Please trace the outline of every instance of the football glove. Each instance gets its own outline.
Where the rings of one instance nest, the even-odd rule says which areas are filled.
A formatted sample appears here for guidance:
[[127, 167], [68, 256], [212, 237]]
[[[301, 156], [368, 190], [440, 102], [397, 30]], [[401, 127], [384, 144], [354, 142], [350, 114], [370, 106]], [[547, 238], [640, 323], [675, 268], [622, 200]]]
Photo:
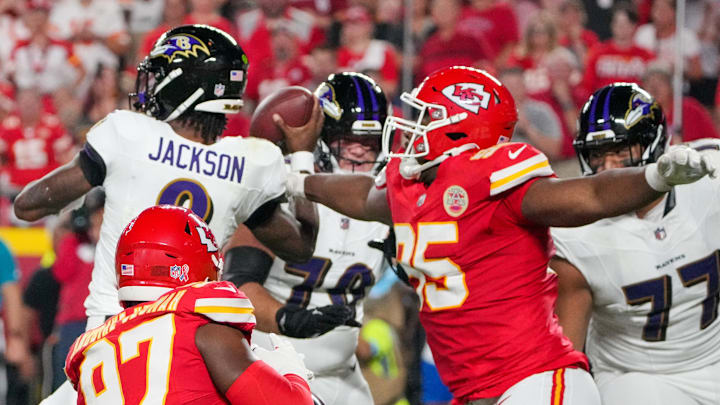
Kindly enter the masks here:
[[403, 267], [396, 261], [396, 237], [393, 229], [390, 230], [387, 237], [383, 240], [378, 239], [369, 241], [368, 246], [379, 250], [383, 252], [383, 255], [389, 266], [392, 270], [402, 282], [411, 287], [407, 273]]
[[673, 145], [659, 158], [657, 162], [651, 164], [646, 167], [645, 174], [646, 179], [651, 188], [657, 191], [666, 192], [670, 190], [673, 186], [695, 182], [708, 174], [713, 178], [717, 177], [720, 167], [710, 153], [699, 152], [685, 145]]
[[309, 338], [321, 335], [333, 329], [338, 326], [345, 325], [358, 327], [362, 325], [355, 321], [356, 314], [354, 306], [350, 305], [331, 305], [307, 309], [294, 305], [286, 305], [278, 310], [276, 314], [276, 321], [280, 331], [283, 335], [296, 338]]
[[299, 376], [307, 382], [313, 379], [313, 374], [305, 365], [303, 360], [305, 356], [297, 353], [292, 344], [288, 340], [272, 333], [268, 335], [274, 350], [268, 350], [253, 344], [251, 348], [254, 355], [277, 371], [280, 375], [293, 374]]

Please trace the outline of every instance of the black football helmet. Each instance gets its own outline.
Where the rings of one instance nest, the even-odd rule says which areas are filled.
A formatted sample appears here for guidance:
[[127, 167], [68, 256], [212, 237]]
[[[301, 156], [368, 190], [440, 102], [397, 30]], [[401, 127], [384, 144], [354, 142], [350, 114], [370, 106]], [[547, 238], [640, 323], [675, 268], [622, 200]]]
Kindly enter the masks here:
[[242, 49], [231, 36], [219, 29], [204, 25], [186, 25], [169, 30], [158, 39], [150, 53], [137, 67], [136, 92], [130, 94], [130, 105], [136, 109], [163, 121], [172, 121], [187, 111], [198, 111], [223, 114], [231, 114], [238, 113], [243, 104], [242, 98], [247, 82], [248, 58]]
[[[331, 148], [330, 145], [336, 140], [354, 141], [370, 146], [379, 153], [381, 149], [381, 139], [384, 123], [390, 111], [390, 106], [384, 93], [374, 80], [364, 74], [351, 72], [330, 74], [327, 80], [321, 83], [314, 93], [319, 100], [325, 114], [325, 119], [320, 138], [316, 161], [322, 171], [331, 172], [339, 159], [344, 159], [340, 156], [341, 146]], [[381, 159], [370, 162], [362, 162], [352, 161], [353, 165], [369, 163], [378, 163]]]
[[641, 156], [631, 156], [630, 166], [641, 166], [656, 161], [666, 148], [669, 143], [665, 117], [660, 106], [650, 94], [636, 84], [628, 83], [614, 83], [598, 90], [590, 97], [583, 107], [578, 122], [578, 133], [573, 143], [577, 155], [584, 175], [594, 174], [597, 168], [590, 167], [590, 154], [599, 153], [614, 148], [639, 144], [642, 148]]

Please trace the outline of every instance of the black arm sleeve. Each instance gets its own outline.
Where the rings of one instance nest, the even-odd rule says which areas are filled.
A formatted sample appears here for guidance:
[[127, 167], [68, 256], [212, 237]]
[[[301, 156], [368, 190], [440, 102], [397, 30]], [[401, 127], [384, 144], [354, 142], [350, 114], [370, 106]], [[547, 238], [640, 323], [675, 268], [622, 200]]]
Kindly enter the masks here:
[[225, 260], [223, 272], [223, 280], [232, 282], [238, 287], [248, 282], [256, 282], [262, 285], [266, 280], [270, 271], [273, 261], [272, 257], [264, 251], [258, 248], [247, 246], [238, 246], [230, 249], [225, 253]]
[[106, 176], [106, 166], [102, 158], [92, 146], [86, 142], [83, 148], [79, 153], [79, 163], [85, 177], [89, 184], [93, 186], [98, 186], [102, 184]]
[[256, 209], [244, 223], [247, 227], [251, 230], [265, 223], [273, 214], [279, 205], [281, 203], [285, 201], [285, 196], [281, 196], [274, 199], [268, 201]]

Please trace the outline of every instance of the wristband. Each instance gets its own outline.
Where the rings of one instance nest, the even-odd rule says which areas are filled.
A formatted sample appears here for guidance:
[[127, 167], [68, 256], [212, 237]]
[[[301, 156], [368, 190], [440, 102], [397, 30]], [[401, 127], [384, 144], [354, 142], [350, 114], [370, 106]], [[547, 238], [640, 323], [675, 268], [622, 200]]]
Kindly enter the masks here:
[[290, 197], [297, 197], [306, 198], [304, 190], [304, 186], [305, 180], [308, 174], [294, 172], [290, 172], [287, 177], [286, 187], [287, 193]]
[[291, 154], [290, 157], [290, 163], [291, 171], [296, 172], [303, 172], [311, 174], [314, 174], [314, 155], [312, 152], [304, 151], [299, 151]]
[[647, 165], [645, 171], [645, 178], [649, 186], [653, 189], [659, 192], [666, 192], [670, 191], [672, 187], [660, 173], [656, 163], [652, 163]]

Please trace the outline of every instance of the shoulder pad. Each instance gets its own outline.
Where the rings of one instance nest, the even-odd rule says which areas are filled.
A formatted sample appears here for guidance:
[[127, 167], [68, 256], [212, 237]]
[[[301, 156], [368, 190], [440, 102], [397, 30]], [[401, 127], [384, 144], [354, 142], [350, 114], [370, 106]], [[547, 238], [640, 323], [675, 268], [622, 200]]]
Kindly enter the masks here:
[[497, 195], [524, 183], [528, 180], [537, 177], [543, 177], [555, 175], [547, 159], [544, 154], [528, 144], [522, 143], [504, 143], [476, 152], [470, 159], [471, 161], [480, 160], [485, 160], [489, 171], [490, 189], [490, 196]]
[[186, 298], [188, 305], [180, 305], [186, 311], [201, 315], [217, 323], [227, 324], [248, 333], [254, 328], [256, 321], [254, 314], [254, 308], [248, 298], [231, 283], [226, 281], [219, 282], [204, 282], [194, 283], [185, 287], [189, 293]]

